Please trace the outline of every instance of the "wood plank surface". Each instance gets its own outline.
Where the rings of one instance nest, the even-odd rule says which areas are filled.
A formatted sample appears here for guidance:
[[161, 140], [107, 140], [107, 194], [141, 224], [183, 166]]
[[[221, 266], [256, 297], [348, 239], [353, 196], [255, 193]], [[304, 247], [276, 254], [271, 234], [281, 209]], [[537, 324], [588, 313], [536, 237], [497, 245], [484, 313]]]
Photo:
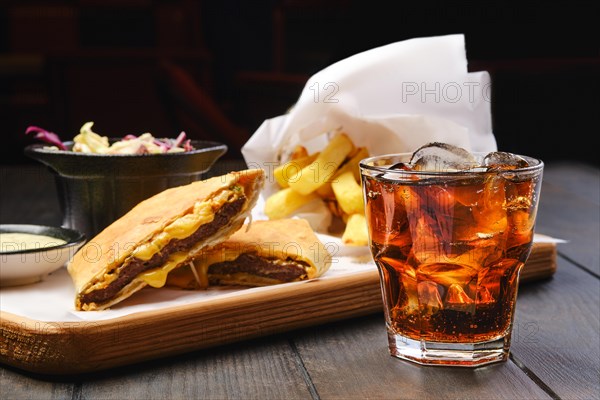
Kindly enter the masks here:
[[514, 357], [548, 385], [559, 397], [571, 399], [587, 399], [600, 398], [600, 280], [597, 275], [599, 258], [598, 176], [599, 171], [575, 165], [554, 169], [550, 167], [544, 177], [538, 220], [542, 231], [570, 241], [556, 246], [559, 254], [557, 272], [551, 280], [531, 283], [522, 286], [518, 295], [515, 334], [512, 346]]
[[45, 400], [73, 399], [74, 385], [72, 382], [64, 382], [50, 381], [26, 374], [22, 371], [4, 367], [0, 367], [0, 399], [7, 400], [30, 400], [34, 399]]
[[[525, 284], [519, 292], [512, 349], [513, 360], [473, 370], [417, 366], [389, 356], [383, 318], [379, 313], [242, 342], [110, 370], [92, 375], [58, 379], [38, 376], [8, 367], [0, 367], [0, 399], [35, 399], [130, 398], [265, 398], [375, 398], [543, 399], [548, 398], [599, 399], [599, 334], [598, 317], [600, 313], [598, 237], [598, 169], [574, 164], [550, 166], [546, 168], [536, 231], [570, 241], [558, 245], [559, 261], [557, 272], [552, 279]], [[0, 167], [0, 223], [39, 223], [53, 225], [61, 222], [54, 184], [47, 170], [28, 165], [20, 174], [15, 167]]]
[[586, 400], [600, 397], [600, 281], [559, 256], [559, 265], [555, 276], [549, 281], [535, 282], [523, 285], [518, 293], [513, 342], [511, 348], [514, 356], [543, 381], [561, 398]]
[[476, 369], [440, 367], [424, 367], [390, 356], [388, 347], [385, 323], [381, 314], [321, 326], [304, 330], [294, 336], [294, 341], [315, 387], [320, 399], [515, 399], [519, 398], [546, 399], [548, 395], [532, 383], [525, 373], [510, 361], [503, 363], [485, 366]]
[[[600, 276], [600, 259], [598, 248], [600, 241], [600, 207], [587, 197], [578, 195], [576, 189], [564, 189], [545, 180], [542, 187], [536, 226], [536, 231], [547, 235], [566, 240], [569, 242], [559, 244], [557, 248], [558, 252], [579, 265]], [[580, 181], [578, 185], [584, 186], [593, 185], [593, 178], [587, 178]]]
[[124, 368], [106, 373], [85, 381], [81, 386], [80, 398], [87, 399], [217, 399], [306, 399], [311, 397], [301, 371], [301, 365], [286, 339], [280, 336], [275, 336], [270, 338], [249, 341], [243, 344], [232, 345]]
[[309, 391], [302, 364], [286, 338], [280, 335], [273, 336], [191, 353], [91, 374], [55, 377], [42, 376], [0, 367], [0, 399], [84, 399], [91, 398], [114, 399], [310, 399]]
[[572, 162], [556, 162], [545, 166], [544, 171], [544, 180], [554, 186], [558, 186], [571, 193], [575, 196], [592, 202], [597, 205], [600, 205], [600, 169], [587, 164]]

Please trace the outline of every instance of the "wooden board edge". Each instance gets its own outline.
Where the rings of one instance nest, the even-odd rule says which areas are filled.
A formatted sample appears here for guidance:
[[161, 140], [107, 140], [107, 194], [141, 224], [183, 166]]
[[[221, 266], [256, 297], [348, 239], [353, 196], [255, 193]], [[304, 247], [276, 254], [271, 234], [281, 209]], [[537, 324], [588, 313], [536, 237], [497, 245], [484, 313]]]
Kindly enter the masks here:
[[555, 273], [557, 269], [557, 247], [556, 243], [547, 242], [533, 243], [531, 254], [529, 257], [521, 271], [519, 279], [520, 283], [524, 283], [551, 278]]
[[87, 373], [240, 341], [347, 318], [365, 315], [382, 310], [382, 302], [377, 271], [369, 271], [332, 279], [319, 279], [297, 285], [291, 292], [284, 284], [265, 292], [252, 292], [242, 295], [182, 306], [134, 314], [112, 320], [71, 322], [41, 322], [2, 312], [0, 316], [0, 362], [27, 371], [41, 374], [58, 375]]

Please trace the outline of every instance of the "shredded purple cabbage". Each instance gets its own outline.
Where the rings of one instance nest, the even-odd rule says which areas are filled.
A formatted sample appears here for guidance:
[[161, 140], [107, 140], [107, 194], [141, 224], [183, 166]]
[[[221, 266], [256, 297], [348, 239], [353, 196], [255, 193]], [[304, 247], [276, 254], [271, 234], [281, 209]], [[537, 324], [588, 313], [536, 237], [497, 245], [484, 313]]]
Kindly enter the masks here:
[[[167, 139], [169, 138], [161, 139], [155, 138], [154, 143], [161, 148], [161, 150], [165, 153], [172, 148], [176, 147], [180, 147], [184, 149], [184, 151], [190, 151], [195, 149], [191, 144], [191, 140], [187, 138], [186, 133], [182, 131], [176, 139]], [[25, 134], [36, 133], [35, 138], [57, 147], [61, 150], [68, 150], [57, 134], [36, 126], [30, 126], [26, 129]], [[148, 153], [148, 150], [142, 144], [135, 154], [144, 154]], [[137, 139], [137, 135], [129, 134], [124, 136], [122, 140], [130, 140]]]
[[61, 150], [67, 150], [67, 147], [63, 143], [57, 134], [48, 131], [42, 128], [35, 126], [30, 126], [26, 129], [25, 134], [36, 133], [35, 138], [43, 141], [49, 144], [56, 146]]
[[178, 147], [182, 146], [182, 145], [186, 139], [187, 139], [186, 134], [183, 130], [178, 136], [174, 142], [173, 145], [173, 147]]

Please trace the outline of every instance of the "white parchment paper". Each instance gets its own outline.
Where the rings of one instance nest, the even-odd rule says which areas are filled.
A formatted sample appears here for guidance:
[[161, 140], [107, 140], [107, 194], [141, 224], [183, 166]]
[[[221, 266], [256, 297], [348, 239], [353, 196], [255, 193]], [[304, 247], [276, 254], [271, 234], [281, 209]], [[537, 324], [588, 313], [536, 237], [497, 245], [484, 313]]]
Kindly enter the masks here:
[[493, 151], [497, 149], [492, 129], [491, 108], [491, 84], [488, 72], [468, 72], [464, 35], [458, 34], [442, 36], [410, 39], [369, 50], [340, 61], [313, 75], [307, 82], [296, 103], [287, 114], [265, 120], [242, 148], [242, 153], [247, 163], [265, 168], [268, 173], [273, 162], [285, 161], [286, 154], [297, 144], [318, 146], [324, 144], [315, 139], [327, 132], [341, 127], [358, 146], [366, 146], [372, 155], [396, 152], [410, 152], [428, 142], [442, 141], [460, 146], [472, 151]]
[[[366, 147], [371, 155], [413, 151], [426, 143], [438, 141], [456, 145], [471, 151], [486, 152], [498, 150], [492, 130], [491, 103], [491, 86], [489, 74], [485, 71], [468, 72], [464, 34], [409, 39], [372, 49], [337, 62], [310, 77], [296, 102], [287, 114], [265, 120], [242, 148], [242, 154], [248, 166], [266, 169], [267, 179], [260, 203], [254, 208], [253, 218], [264, 219], [264, 199], [279, 189], [272, 176], [273, 168], [288, 160], [288, 155], [296, 145], [303, 144], [310, 153], [323, 149], [331, 132], [340, 129], [347, 133], [356, 145]], [[315, 231], [326, 233], [332, 215], [317, 200], [294, 215], [308, 219]]]
[[[13, 287], [4, 287], [0, 289], [0, 314], [7, 312], [37, 321], [48, 322], [67, 322], [108, 320], [140, 312], [165, 309], [193, 303], [209, 302], [213, 299], [243, 295], [249, 291], [256, 292], [265, 292], [279, 288], [283, 285], [254, 288], [226, 287], [214, 287], [207, 290], [192, 291], [166, 288], [155, 289], [148, 287], [108, 310], [86, 312], [74, 311], [74, 289], [72, 281], [65, 268], [61, 268], [41, 282], [29, 285]], [[335, 237], [320, 235], [321, 241], [326, 244], [330, 252], [339, 251], [333, 258], [330, 270], [318, 279], [325, 280], [334, 279], [350, 274], [377, 269], [366, 247], [352, 248], [342, 248]], [[533, 242], [565, 243], [563, 240], [536, 234]], [[308, 281], [283, 284], [291, 290], [297, 285], [307, 284]]]

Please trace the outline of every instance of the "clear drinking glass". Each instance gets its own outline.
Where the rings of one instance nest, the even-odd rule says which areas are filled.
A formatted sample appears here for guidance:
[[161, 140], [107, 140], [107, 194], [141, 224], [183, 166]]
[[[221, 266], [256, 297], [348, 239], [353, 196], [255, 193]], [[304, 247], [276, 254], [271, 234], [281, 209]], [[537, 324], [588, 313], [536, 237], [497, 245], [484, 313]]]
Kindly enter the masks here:
[[371, 252], [379, 271], [391, 355], [422, 364], [476, 366], [508, 359], [520, 270], [530, 254], [542, 177], [543, 161], [529, 157], [517, 156], [523, 163], [515, 165], [494, 164], [484, 160], [486, 154], [473, 154], [482, 166], [463, 171], [440, 168], [428, 171], [413, 170], [408, 163], [412, 154], [396, 154], [367, 158], [360, 163]]

